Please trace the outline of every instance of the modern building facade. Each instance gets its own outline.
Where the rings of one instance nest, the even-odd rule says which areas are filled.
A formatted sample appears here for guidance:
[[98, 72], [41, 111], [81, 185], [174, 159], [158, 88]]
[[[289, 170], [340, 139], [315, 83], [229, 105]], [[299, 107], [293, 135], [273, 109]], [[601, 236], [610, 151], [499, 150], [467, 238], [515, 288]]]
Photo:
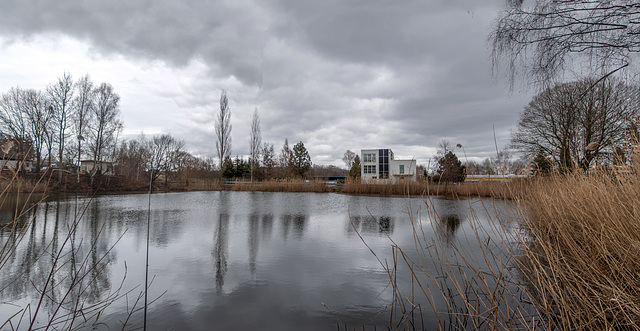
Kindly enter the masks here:
[[416, 180], [416, 160], [396, 160], [391, 149], [363, 149], [360, 156], [361, 162], [361, 177], [363, 181], [369, 181], [390, 180], [394, 182], [402, 180]]

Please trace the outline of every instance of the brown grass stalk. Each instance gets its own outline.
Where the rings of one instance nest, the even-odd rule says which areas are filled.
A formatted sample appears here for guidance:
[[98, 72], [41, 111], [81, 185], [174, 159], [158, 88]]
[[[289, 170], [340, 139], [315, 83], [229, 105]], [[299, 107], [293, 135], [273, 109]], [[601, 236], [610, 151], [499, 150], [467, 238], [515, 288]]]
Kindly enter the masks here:
[[[458, 239], [449, 238], [447, 232], [438, 229], [447, 224], [439, 216], [431, 198], [427, 198], [425, 211], [410, 211], [414, 237], [414, 248], [400, 248], [393, 242], [394, 266], [385, 265], [394, 294], [392, 306], [396, 307], [393, 328], [414, 329], [418, 326], [412, 319], [416, 309], [435, 315], [440, 329], [487, 329], [640, 330], [640, 173], [627, 171], [605, 171], [559, 175], [509, 183], [498, 191], [513, 199], [511, 203], [516, 208], [500, 208], [501, 199], [483, 200], [484, 217], [495, 215], [488, 228], [483, 228], [470, 206], [459, 211], [460, 217], [469, 221], [472, 229]], [[408, 268], [413, 286], [420, 294], [421, 300], [414, 300], [415, 293], [401, 293], [402, 284], [397, 283], [397, 261]], [[431, 226], [438, 240], [431, 240], [424, 225]], [[488, 186], [488, 190], [495, 196], [495, 187]]]

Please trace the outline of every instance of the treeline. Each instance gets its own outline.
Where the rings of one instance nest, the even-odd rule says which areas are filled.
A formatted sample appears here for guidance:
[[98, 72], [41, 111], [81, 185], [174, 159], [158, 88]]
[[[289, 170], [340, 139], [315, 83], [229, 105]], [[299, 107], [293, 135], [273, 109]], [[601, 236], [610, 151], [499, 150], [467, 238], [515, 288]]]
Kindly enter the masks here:
[[[286, 138], [278, 156], [272, 143], [262, 143], [259, 134], [259, 121], [256, 109], [253, 136], [258, 142], [252, 142], [252, 154], [249, 158], [230, 157], [230, 137], [223, 161], [193, 155], [185, 150], [185, 143], [166, 133], [148, 137], [143, 134], [136, 138], [125, 140], [119, 137], [124, 125], [120, 115], [120, 97], [109, 83], [94, 83], [87, 74], [75, 81], [69, 73], [65, 73], [43, 90], [14, 87], [0, 96], [0, 145], [5, 163], [9, 160], [20, 161], [19, 170], [35, 172], [51, 168], [58, 168], [61, 181], [64, 172], [73, 173], [85, 173], [92, 177], [104, 174], [117, 175], [133, 181], [155, 182], [159, 179], [166, 183], [172, 181], [213, 180], [225, 178], [266, 180], [273, 179], [310, 178], [314, 176], [344, 175], [345, 171], [333, 166], [313, 166], [310, 155], [301, 141], [290, 148]], [[220, 108], [228, 110], [226, 95], [223, 91]], [[92, 164], [88, 168], [80, 165], [86, 161]], [[228, 124], [227, 136], [231, 128]]]
[[113, 160], [116, 149], [118, 136], [123, 126], [120, 116], [119, 102], [120, 98], [109, 83], [94, 84], [87, 74], [75, 82], [69, 74], [65, 73], [54, 83], [41, 90], [14, 87], [0, 97], [0, 140], [4, 159], [16, 159], [33, 161], [32, 170], [39, 170], [43, 165], [51, 166], [58, 162], [55, 166], [66, 169], [76, 167], [82, 157], [101, 162]]

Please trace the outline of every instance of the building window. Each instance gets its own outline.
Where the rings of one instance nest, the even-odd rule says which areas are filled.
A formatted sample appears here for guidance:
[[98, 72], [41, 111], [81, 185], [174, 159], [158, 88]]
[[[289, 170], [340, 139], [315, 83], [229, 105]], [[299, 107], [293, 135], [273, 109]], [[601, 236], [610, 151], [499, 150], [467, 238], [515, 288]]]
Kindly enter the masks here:
[[399, 172], [400, 174], [404, 174], [404, 165], [399, 165]]
[[364, 154], [363, 155], [363, 162], [375, 162], [376, 160], [376, 154], [366, 153]]
[[362, 171], [366, 174], [375, 174], [376, 170], [376, 166], [374, 165], [364, 165], [364, 171]]

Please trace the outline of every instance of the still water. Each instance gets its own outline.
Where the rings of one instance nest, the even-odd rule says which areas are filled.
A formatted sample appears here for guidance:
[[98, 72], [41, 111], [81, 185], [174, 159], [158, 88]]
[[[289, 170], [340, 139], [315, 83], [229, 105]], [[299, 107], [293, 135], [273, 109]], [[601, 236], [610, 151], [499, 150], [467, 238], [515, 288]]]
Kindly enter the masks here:
[[[0, 277], [0, 325], [10, 319], [13, 327], [27, 330], [30, 317], [37, 316], [35, 326], [45, 326], [51, 316], [64, 316], [62, 311], [71, 304], [87, 306], [113, 298], [113, 302], [100, 315], [99, 323], [86, 327], [102, 330], [137, 329], [143, 326], [143, 311], [147, 224], [150, 219], [148, 330], [328, 330], [346, 326], [371, 329], [389, 326], [393, 292], [389, 286], [389, 275], [381, 263], [392, 263], [392, 243], [410, 252], [415, 243], [412, 222], [421, 222], [426, 240], [452, 240], [474, 233], [465, 215], [477, 215], [474, 222], [487, 223], [491, 215], [485, 217], [486, 210], [502, 210], [486, 207], [488, 200], [453, 200], [433, 199], [428, 206], [422, 199], [353, 196], [338, 194], [243, 192], [189, 192], [151, 195], [151, 214], [148, 195], [110, 195], [91, 198], [73, 197], [40, 203], [20, 224], [24, 226], [23, 236], [15, 251], [3, 255]], [[19, 236], [6, 226], [0, 234], [0, 245], [15, 243]], [[437, 322], [426, 311], [422, 317], [421, 326]], [[1, 224], [7, 224], [13, 215], [0, 213]], [[428, 208], [437, 211], [438, 219], [425, 216]], [[38, 305], [43, 287], [46, 294], [44, 302]], [[66, 302], [59, 311], [56, 302]], [[75, 289], [68, 292], [69, 284], [76, 284]], [[79, 220], [73, 232], [73, 220]]]

